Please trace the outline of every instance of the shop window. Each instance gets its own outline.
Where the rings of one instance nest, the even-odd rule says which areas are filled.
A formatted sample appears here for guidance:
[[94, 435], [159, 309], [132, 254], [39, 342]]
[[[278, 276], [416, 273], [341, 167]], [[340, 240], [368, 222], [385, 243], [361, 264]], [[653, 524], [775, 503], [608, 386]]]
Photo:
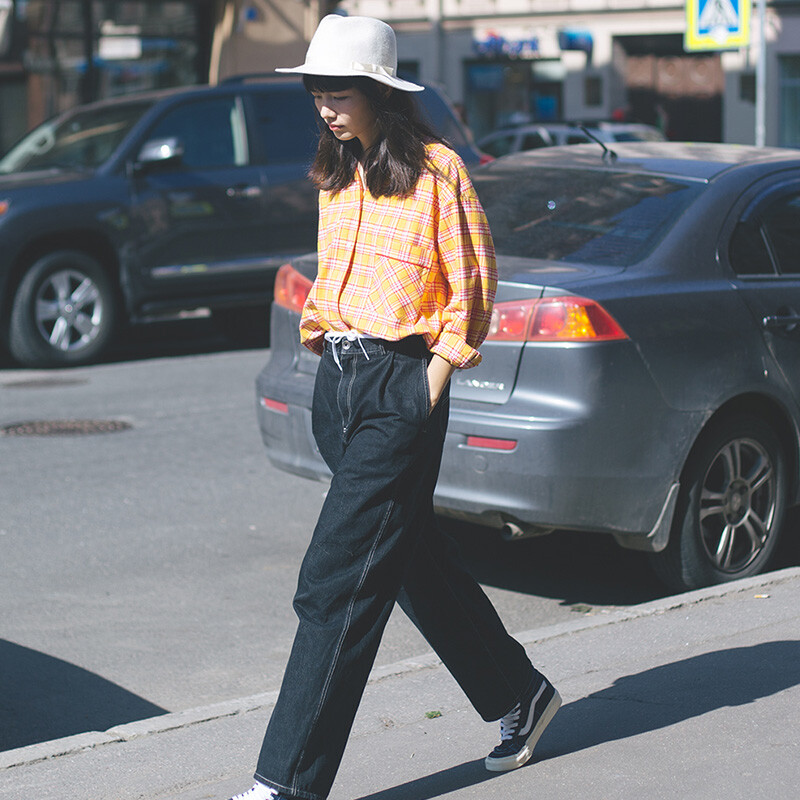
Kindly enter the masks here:
[[755, 103], [756, 97], [756, 89], [755, 72], [747, 72], [741, 74], [739, 77], [739, 99], [744, 102]]
[[780, 119], [779, 142], [780, 146], [793, 147], [800, 147], [800, 56], [779, 56], [780, 94]]
[[584, 80], [584, 104], [588, 107], [596, 107], [602, 105], [602, 78], [599, 76], [587, 76]]
[[[129, 94], [133, 92], [194, 84], [205, 80], [210, 46], [212, 4], [180, 0], [161, 2], [154, 0], [108, 0], [86, 4], [83, 0], [28, 0], [17, 4], [17, 10], [25, 15], [27, 44], [25, 58], [29, 72], [40, 76], [46, 85], [43, 91], [47, 104], [40, 112], [47, 116], [86, 100]], [[92, 58], [87, 61], [87, 48], [91, 46]]]
[[531, 105], [537, 121], [554, 121], [562, 118], [562, 103], [563, 83], [566, 76], [566, 69], [560, 60], [554, 60], [539, 60], [530, 63], [532, 87], [531, 96]]
[[15, 21], [14, 6], [11, 0], [0, 0], [0, 60], [15, 58], [17, 54], [14, 53], [16, 20]]
[[420, 65], [418, 60], [400, 60], [398, 63], [398, 74], [404, 78], [413, 82], [420, 80]]
[[480, 139], [493, 130], [541, 121], [552, 121], [561, 119], [563, 87], [566, 71], [559, 59], [480, 61], [466, 65], [466, 110], [473, 133]]

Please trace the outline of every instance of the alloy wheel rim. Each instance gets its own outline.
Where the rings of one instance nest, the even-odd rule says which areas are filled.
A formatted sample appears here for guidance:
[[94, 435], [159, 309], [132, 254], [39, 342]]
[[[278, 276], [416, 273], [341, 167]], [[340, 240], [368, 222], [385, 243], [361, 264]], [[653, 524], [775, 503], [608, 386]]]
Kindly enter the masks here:
[[73, 352], [84, 348], [93, 342], [100, 333], [103, 313], [103, 303], [97, 285], [83, 273], [73, 270], [65, 269], [53, 273], [43, 283], [36, 294], [34, 311], [37, 329], [50, 346], [62, 352]]
[[729, 442], [718, 451], [704, 477], [701, 494], [699, 518], [702, 542], [707, 556], [715, 568], [721, 572], [731, 574], [740, 572], [753, 562], [763, 550], [771, 534], [777, 503], [777, 475], [768, 451], [757, 440], [740, 438]]

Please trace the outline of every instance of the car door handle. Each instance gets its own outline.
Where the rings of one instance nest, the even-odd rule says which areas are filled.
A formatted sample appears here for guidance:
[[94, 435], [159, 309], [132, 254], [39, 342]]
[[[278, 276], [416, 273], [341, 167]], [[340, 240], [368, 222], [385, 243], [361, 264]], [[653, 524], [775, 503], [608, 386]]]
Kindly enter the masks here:
[[226, 188], [226, 194], [229, 198], [236, 199], [252, 199], [260, 197], [262, 193], [262, 191], [260, 187], [256, 185], [237, 185]]
[[786, 314], [784, 315], [771, 315], [763, 317], [762, 322], [763, 327], [767, 329], [774, 329], [783, 328], [789, 331], [793, 331], [800, 322], [800, 315], [794, 314]]

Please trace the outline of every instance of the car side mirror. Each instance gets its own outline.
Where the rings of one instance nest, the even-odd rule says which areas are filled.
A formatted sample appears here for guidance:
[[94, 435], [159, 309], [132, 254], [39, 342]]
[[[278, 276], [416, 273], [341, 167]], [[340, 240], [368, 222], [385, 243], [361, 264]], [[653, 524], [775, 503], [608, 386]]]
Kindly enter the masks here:
[[178, 162], [182, 157], [184, 153], [184, 148], [182, 142], [176, 137], [147, 140], [139, 151], [137, 159], [137, 165], [141, 167], [145, 167], [149, 165], [170, 162]]

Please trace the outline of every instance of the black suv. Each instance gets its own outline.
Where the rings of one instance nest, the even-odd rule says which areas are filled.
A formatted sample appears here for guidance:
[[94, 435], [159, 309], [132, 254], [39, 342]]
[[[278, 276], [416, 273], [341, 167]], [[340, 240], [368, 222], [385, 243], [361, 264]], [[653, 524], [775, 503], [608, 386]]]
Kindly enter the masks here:
[[[214, 87], [202, 86], [103, 101], [72, 110], [34, 129], [0, 160], [0, 336], [17, 363], [32, 367], [80, 365], [93, 360], [105, 349], [123, 322], [138, 323], [206, 307], [223, 323], [235, 324], [256, 310], [265, 317], [277, 269], [289, 256], [314, 249], [317, 219], [316, 193], [305, 176], [318, 132], [313, 105], [298, 78], [248, 76], [232, 79]], [[427, 119], [473, 165], [481, 156], [445, 99], [432, 87], [418, 95]]]

